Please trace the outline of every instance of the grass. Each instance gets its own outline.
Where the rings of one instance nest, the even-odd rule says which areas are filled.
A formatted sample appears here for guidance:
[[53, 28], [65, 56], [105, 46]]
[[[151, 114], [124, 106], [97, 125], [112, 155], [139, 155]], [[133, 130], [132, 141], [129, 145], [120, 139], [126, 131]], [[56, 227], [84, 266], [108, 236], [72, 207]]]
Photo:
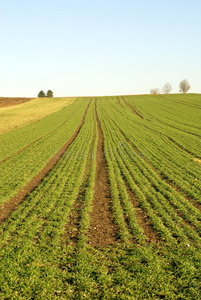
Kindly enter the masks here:
[[145, 245], [140, 247], [135, 245], [122, 245], [110, 247], [103, 249], [94, 249], [89, 247], [78, 250], [72, 247], [66, 247], [56, 246], [48, 256], [49, 251], [40, 248], [36, 248], [34, 253], [27, 257], [19, 256], [17, 261], [13, 260], [12, 264], [9, 264], [9, 259], [4, 259], [4, 268], [8, 270], [1, 275], [1, 283], [0, 287], [2, 299], [76, 299], [188, 299], [200, 299], [201, 294], [200, 291], [201, 286], [200, 277], [201, 253], [199, 249], [177, 246], [172, 247], [155, 245]]
[[19, 128], [26, 126], [43, 118], [53, 113], [74, 102], [77, 98], [67, 98], [61, 97], [59, 98], [37, 98], [25, 103], [14, 106], [0, 108], [0, 134]]

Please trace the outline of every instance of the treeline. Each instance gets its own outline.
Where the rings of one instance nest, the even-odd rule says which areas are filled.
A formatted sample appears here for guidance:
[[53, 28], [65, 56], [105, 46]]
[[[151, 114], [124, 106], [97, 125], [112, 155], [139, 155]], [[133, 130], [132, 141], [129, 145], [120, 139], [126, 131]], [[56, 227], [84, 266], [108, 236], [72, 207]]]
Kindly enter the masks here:
[[45, 93], [42, 89], [38, 94], [38, 97], [47, 97], [52, 98], [53, 96], [53, 91], [52, 90], [48, 90], [46, 94]]
[[[179, 91], [183, 93], [187, 93], [190, 88], [190, 86], [189, 82], [185, 79], [180, 82], [179, 87], [180, 88]], [[169, 94], [171, 92], [172, 88], [171, 84], [169, 83], [167, 83], [163, 86], [162, 91], [165, 94]], [[160, 93], [160, 89], [156, 88], [152, 89], [150, 91], [151, 94], [158, 94]]]

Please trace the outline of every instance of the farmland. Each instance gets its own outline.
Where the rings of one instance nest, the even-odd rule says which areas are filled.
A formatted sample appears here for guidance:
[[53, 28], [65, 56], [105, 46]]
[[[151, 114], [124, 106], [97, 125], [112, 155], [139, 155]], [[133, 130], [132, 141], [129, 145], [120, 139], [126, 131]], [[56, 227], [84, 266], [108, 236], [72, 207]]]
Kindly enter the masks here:
[[[176, 95], [152, 95], [97, 97], [70, 99], [60, 99], [57, 107], [47, 112], [46, 107], [36, 102], [36, 119], [19, 123], [18, 128], [14, 129], [12, 116], [7, 130], [3, 130], [0, 136], [0, 224], [0, 255], [1, 259], [0, 298], [5, 299], [193, 299], [201, 299], [201, 126], [201, 94]], [[26, 106], [32, 101], [17, 106], [26, 115]], [[0, 108], [0, 114], [5, 112], [6, 108]], [[27, 111], [31, 112], [30, 106]]]
[[[4, 133], [12, 130], [18, 128], [23, 127], [44, 118], [49, 115], [60, 110], [66, 106], [72, 103], [76, 98], [53, 98], [44, 98], [38, 98], [27, 101], [20, 105], [13, 105], [20, 103], [20, 101], [26, 100], [26, 99], [4, 98], [8, 100], [7, 101], [0, 97], [0, 133]], [[4, 106], [5, 107], [1, 107], [1, 105]], [[11, 105], [7, 104], [11, 103]]]

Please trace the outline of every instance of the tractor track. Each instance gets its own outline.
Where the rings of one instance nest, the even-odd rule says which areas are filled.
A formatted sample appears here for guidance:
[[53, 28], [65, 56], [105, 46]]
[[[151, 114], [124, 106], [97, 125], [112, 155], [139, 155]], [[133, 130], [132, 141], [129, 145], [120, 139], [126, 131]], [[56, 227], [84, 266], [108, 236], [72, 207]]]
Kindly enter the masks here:
[[122, 95], [123, 102], [124, 101], [125, 102], [127, 106], [129, 106], [132, 111], [138, 116], [142, 119], [144, 119], [142, 115], [137, 112], [135, 108], [128, 103]]
[[9, 200], [7, 202], [0, 206], [0, 225], [4, 220], [9, 217], [12, 212], [17, 209], [18, 205], [23, 202], [28, 195], [35, 189], [56, 164], [65, 152], [75, 139], [80, 131], [84, 123], [86, 114], [88, 109], [91, 102], [91, 99], [85, 111], [80, 124], [74, 133], [71, 137], [60, 149], [47, 163], [44, 168], [27, 183], [23, 188], [18, 191], [16, 195]]
[[89, 245], [93, 247], [104, 247], [104, 246], [117, 244], [119, 241], [117, 237], [118, 227], [113, 223], [112, 212], [112, 203], [110, 192], [109, 178], [106, 161], [104, 153], [104, 139], [100, 121], [97, 114], [97, 109], [95, 105], [95, 115], [97, 124], [98, 134], [98, 139], [96, 157], [96, 169], [95, 188], [93, 205], [93, 209], [90, 216], [91, 218], [91, 225], [88, 232], [89, 240]]

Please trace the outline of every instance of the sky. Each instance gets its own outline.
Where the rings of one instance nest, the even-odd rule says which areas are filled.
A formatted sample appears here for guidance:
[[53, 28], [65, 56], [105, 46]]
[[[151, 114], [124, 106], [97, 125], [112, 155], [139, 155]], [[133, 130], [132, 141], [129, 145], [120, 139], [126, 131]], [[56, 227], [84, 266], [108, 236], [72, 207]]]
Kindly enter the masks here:
[[85, 96], [143, 94], [148, 94], [152, 88], [162, 88], [167, 81], [172, 85], [172, 92], [178, 93], [180, 80], [187, 79], [191, 86], [191, 93], [201, 93], [201, 0], [195, 0], [73, 0], [0, 0], [0, 97], [36, 97], [40, 90], [46, 91], [51, 89], [56, 97], [69, 96]]

